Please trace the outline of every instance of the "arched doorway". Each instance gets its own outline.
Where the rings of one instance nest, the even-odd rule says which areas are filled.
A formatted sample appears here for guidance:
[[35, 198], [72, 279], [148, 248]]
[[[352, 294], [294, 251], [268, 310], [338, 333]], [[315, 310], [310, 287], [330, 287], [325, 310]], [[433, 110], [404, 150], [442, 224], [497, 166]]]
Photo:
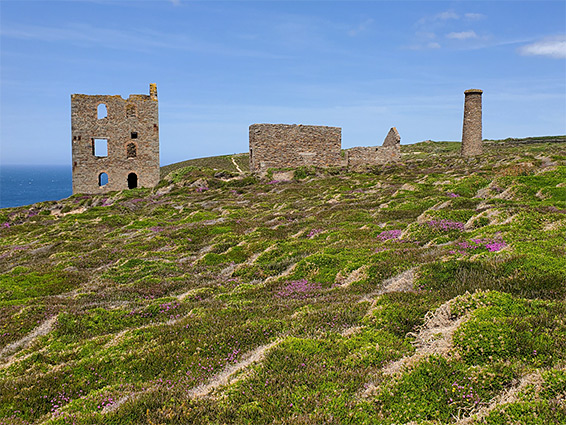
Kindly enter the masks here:
[[135, 173], [131, 173], [129, 174], [128, 175], [128, 188], [131, 189], [137, 188], [138, 184], [138, 178], [136, 174]]

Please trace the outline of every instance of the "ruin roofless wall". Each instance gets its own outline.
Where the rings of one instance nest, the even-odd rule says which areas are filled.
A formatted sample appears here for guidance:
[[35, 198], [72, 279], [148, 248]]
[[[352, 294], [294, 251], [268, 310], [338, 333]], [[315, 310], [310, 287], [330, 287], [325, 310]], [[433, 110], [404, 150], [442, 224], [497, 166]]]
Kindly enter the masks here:
[[251, 172], [262, 172], [270, 168], [280, 168], [304, 166], [318, 166], [322, 167], [339, 166], [348, 166], [355, 167], [379, 164], [400, 160], [400, 137], [396, 128], [392, 128], [381, 147], [359, 147], [348, 149], [343, 157], [341, 153], [341, 128], [337, 127], [275, 124], [254, 124], [249, 127], [250, 168]]
[[347, 157], [347, 165], [352, 168], [368, 166], [369, 165], [376, 165], [399, 160], [400, 158], [400, 136], [396, 128], [394, 127], [390, 129], [390, 130], [384, 141], [382, 146], [366, 147], [356, 147], [348, 149], [346, 153]]
[[137, 187], [153, 187], [157, 185], [160, 177], [159, 160], [159, 136], [157, 86], [151, 83], [149, 95], [132, 94], [126, 100], [118, 95], [93, 95], [75, 94], [71, 95], [72, 149], [73, 172], [73, 193], [82, 193], [95, 194]]
[[341, 128], [335, 127], [299, 125], [271, 124], [254, 124], [249, 127], [250, 171], [257, 172], [270, 168], [294, 167], [308, 165], [325, 167], [341, 165]]

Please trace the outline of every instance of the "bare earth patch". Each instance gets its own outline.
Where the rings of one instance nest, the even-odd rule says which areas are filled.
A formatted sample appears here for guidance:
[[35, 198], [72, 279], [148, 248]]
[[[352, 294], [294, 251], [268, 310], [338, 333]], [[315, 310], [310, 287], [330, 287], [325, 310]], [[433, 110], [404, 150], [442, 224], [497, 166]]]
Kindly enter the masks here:
[[528, 386], [533, 386], [536, 396], [542, 390], [544, 381], [539, 371], [534, 372], [534, 373], [523, 376], [517, 384], [503, 392], [498, 396], [491, 400], [489, 405], [481, 408], [474, 414], [468, 417], [462, 419], [456, 422], [457, 425], [470, 425], [476, 422], [481, 422], [482, 419], [488, 416], [491, 411], [498, 407], [519, 401], [519, 394], [523, 392]]
[[423, 325], [417, 334], [414, 343], [416, 351], [413, 355], [404, 357], [401, 359], [388, 365], [382, 370], [385, 375], [392, 375], [398, 373], [404, 369], [413, 365], [423, 358], [432, 355], [439, 355], [445, 357], [451, 356], [452, 342], [452, 338], [454, 333], [462, 323], [468, 319], [468, 314], [458, 318], [451, 315], [451, 305], [454, 300], [449, 300], [434, 311], [426, 314]]
[[[451, 306], [454, 300], [449, 300], [434, 311], [430, 311], [426, 314], [424, 322], [419, 331], [415, 336], [414, 346], [416, 346], [416, 350], [414, 354], [402, 358], [387, 365], [382, 369], [382, 373], [387, 376], [397, 375], [412, 366], [422, 359], [432, 355], [439, 355], [445, 357], [449, 357], [452, 355], [451, 350], [453, 346], [452, 341], [453, 335], [460, 325], [468, 319], [470, 315], [465, 315], [461, 317], [454, 317], [451, 313]], [[362, 395], [362, 397], [367, 397], [373, 394], [378, 387], [371, 381]]]
[[193, 398], [198, 397], [204, 397], [209, 395], [213, 391], [219, 387], [229, 384], [231, 381], [231, 377], [243, 369], [251, 365], [252, 363], [261, 361], [264, 357], [266, 352], [281, 342], [279, 339], [268, 344], [259, 347], [245, 355], [242, 360], [226, 368], [220, 373], [215, 375], [205, 384], [196, 387], [188, 391], [188, 396]]
[[[14, 353], [20, 349], [23, 349], [29, 346], [33, 341], [39, 337], [47, 334], [51, 331], [54, 324], [57, 318], [56, 316], [53, 316], [34, 329], [34, 330], [24, 337], [17, 341], [8, 345], [1, 350], [0, 351], [0, 359], [4, 359]], [[7, 363], [10, 363], [10, 359], [9, 357]]]

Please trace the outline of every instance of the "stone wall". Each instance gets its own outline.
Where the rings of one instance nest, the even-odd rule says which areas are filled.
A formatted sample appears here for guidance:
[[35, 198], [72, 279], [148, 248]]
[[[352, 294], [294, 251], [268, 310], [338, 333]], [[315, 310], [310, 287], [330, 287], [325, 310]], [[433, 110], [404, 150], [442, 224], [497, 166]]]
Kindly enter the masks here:
[[463, 124], [462, 141], [461, 154], [464, 156], [471, 156], [480, 155], [482, 152], [482, 95], [483, 91], [476, 89], [465, 90], [465, 99]]
[[394, 147], [389, 147], [380, 146], [376, 147], [355, 147], [347, 150], [347, 163], [349, 167], [356, 167], [381, 164], [398, 161], [400, 157], [400, 150]]
[[[150, 95], [142, 95], [134, 94], [125, 99], [118, 95], [93, 95], [75, 94], [71, 95], [72, 149], [73, 172], [73, 193], [84, 193], [95, 194], [137, 187], [155, 187], [159, 181], [159, 137], [157, 89], [155, 84], [150, 84]], [[95, 156], [95, 139], [97, 144], [102, 140], [106, 140], [107, 156]], [[103, 172], [108, 176], [108, 183], [100, 186], [100, 177]], [[106, 117], [98, 117], [103, 115], [106, 108]]]
[[366, 147], [356, 147], [346, 150], [348, 167], [362, 167], [370, 165], [375, 165], [398, 161], [400, 160], [400, 137], [397, 130], [394, 126], [390, 130], [384, 141], [382, 146]]
[[251, 172], [260, 172], [270, 168], [277, 168], [307, 166], [311, 165], [323, 167], [332, 166], [340, 166], [342, 162], [341, 157], [341, 128], [337, 127], [275, 124], [253, 124], [249, 128], [250, 168]]

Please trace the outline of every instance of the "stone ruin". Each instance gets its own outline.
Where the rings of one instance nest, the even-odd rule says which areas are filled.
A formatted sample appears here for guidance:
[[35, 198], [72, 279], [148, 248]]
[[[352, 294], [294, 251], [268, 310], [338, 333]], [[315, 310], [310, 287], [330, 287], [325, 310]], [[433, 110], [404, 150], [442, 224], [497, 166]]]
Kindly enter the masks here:
[[359, 167], [386, 163], [400, 160], [400, 136], [395, 127], [391, 129], [382, 146], [378, 147], [357, 147], [349, 149], [342, 156], [341, 141], [341, 128], [335, 127], [300, 125], [272, 124], [254, 124], [249, 127], [249, 146], [250, 170], [255, 173], [265, 172], [268, 168], [280, 168], [306, 166], [328, 167], [337, 166]]
[[132, 94], [125, 100], [119, 95], [95, 95], [71, 94], [72, 157], [73, 194], [78, 193], [97, 194], [139, 187], [153, 187], [158, 184], [160, 177], [159, 151], [158, 101], [156, 84], [150, 84], [150, 95]]
[[279, 168], [305, 166], [314, 166], [325, 167], [341, 165], [341, 128], [335, 127], [300, 125], [270, 124], [254, 124], [249, 127], [249, 146], [250, 170], [255, 173], [271, 168]]
[[351, 148], [346, 151], [347, 159], [347, 165], [352, 168], [368, 166], [369, 165], [376, 165], [385, 163], [398, 161], [400, 158], [400, 136], [396, 128], [394, 127], [390, 129], [390, 130], [381, 146], [367, 147], [357, 147]]
[[478, 89], [470, 89], [465, 91], [465, 98], [463, 124], [462, 141], [461, 152], [462, 156], [474, 156], [482, 154], [482, 95], [483, 91]]
[[[269, 168], [278, 168], [295, 167], [309, 165], [326, 167], [333, 166], [347, 166], [351, 168], [357, 168], [386, 163], [400, 161], [400, 137], [396, 127], [391, 128], [382, 146], [350, 148], [341, 155], [341, 129], [337, 127], [294, 125], [274, 124], [252, 124], [249, 129], [249, 139], [250, 171], [257, 173], [265, 172]], [[476, 89], [465, 90], [465, 97], [461, 152], [461, 156], [474, 156], [482, 154], [482, 90]]]
[[[131, 94], [126, 100], [118, 95], [93, 95], [75, 94], [71, 95], [73, 193], [96, 194], [139, 187], [155, 187], [160, 179], [158, 109], [157, 88], [155, 84], [150, 84], [150, 95]], [[274, 124], [254, 124], [249, 127], [249, 151], [250, 171], [260, 174], [270, 168], [282, 168], [304, 166], [330, 167], [334, 166], [356, 168], [400, 161], [400, 137], [396, 127], [391, 128], [382, 146], [350, 148], [343, 152], [341, 148], [341, 127]], [[465, 99], [461, 154], [466, 157], [482, 154], [482, 90], [471, 89], [465, 91]]]

